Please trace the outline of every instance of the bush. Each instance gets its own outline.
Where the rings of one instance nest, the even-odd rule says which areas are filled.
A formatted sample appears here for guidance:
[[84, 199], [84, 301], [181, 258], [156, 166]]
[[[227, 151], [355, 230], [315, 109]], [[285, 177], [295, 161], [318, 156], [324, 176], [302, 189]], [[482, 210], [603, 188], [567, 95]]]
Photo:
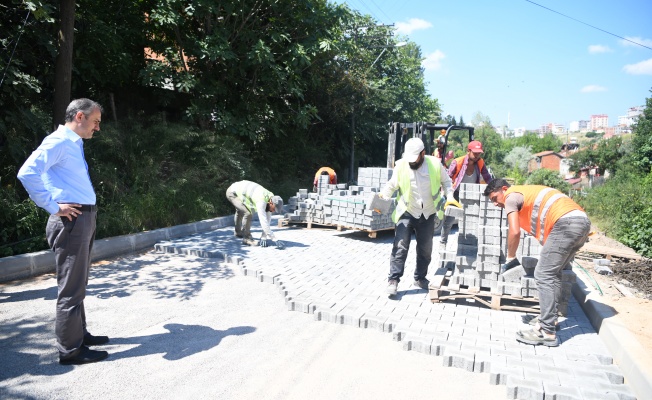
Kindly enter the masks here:
[[[176, 225], [230, 214], [233, 208], [224, 195], [231, 182], [243, 179], [254, 179], [252, 165], [239, 139], [191, 128], [186, 125], [169, 124], [157, 119], [128, 121], [115, 125], [108, 122], [93, 139], [85, 143], [85, 152], [99, 207], [97, 226], [97, 238], [121, 235]], [[7, 212], [0, 215], [0, 256], [5, 256], [46, 249], [45, 230], [48, 213], [35, 205], [21, 188], [6, 185], [0, 189], [0, 205]]]
[[620, 174], [608, 180], [602, 185], [589, 190], [585, 198], [579, 200], [580, 204], [591, 217], [592, 221], [610, 236], [627, 245], [646, 257], [652, 257], [652, 173], [644, 177], [631, 174]]
[[526, 184], [533, 185], [543, 185], [554, 188], [564, 193], [568, 193], [571, 189], [571, 185], [562, 178], [559, 172], [546, 169], [541, 169], [537, 170], [530, 174], [526, 181]]

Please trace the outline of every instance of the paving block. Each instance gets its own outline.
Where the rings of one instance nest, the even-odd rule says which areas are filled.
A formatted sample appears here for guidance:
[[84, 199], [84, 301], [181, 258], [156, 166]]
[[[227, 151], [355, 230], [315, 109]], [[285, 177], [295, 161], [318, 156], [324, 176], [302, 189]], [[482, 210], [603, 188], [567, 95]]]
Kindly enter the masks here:
[[511, 376], [517, 378], [523, 379], [524, 375], [523, 369], [516, 366], [504, 365], [491, 363], [489, 370], [490, 380], [490, 384], [495, 385], [506, 385], [508, 377]]
[[512, 376], [508, 376], [506, 384], [507, 388], [507, 399], [532, 400], [544, 400], [544, 393], [543, 386], [540, 382], [532, 380], [524, 379]]
[[473, 351], [460, 350], [452, 349], [446, 349], [444, 353], [443, 360], [443, 365], [449, 367], [454, 367], [466, 370], [466, 371], [473, 372], [474, 366], [475, 355]]
[[581, 392], [578, 388], [572, 387], [566, 387], [558, 385], [551, 384], [545, 381], [543, 382], [544, 394], [544, 400], [583, 400], [584, 398]]

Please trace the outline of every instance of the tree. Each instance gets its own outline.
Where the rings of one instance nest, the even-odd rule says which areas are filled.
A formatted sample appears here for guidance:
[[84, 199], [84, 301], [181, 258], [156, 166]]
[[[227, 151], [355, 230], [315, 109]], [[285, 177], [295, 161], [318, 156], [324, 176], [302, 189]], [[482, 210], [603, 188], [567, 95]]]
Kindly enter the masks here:
[[526, 179], [526, 184], [533, 185], [542, 185], [554, 188], [564, 193], [568, 193], [571, 189], [571, 185], [563, 179], [561, 175], [556, 171], [541, 168], [535, 171]]
[[532, 158], [532, 154], [529, 147], [519, 147], [514, 148], [506, 155], [504, 160], [505, 164], [511, 168], [516, 169], [522, 174], [526, 174], [528, 170], [528, 164], [531, 158]]
[[612, 173], [616, 171], [620, 160], [624, 155], [622, 148], [623, 142], [621, 137], [613, 137], [613, 138], [601, 140], [596, 144], [571, 155], [570, 158], [570, 170], [577, 173], [583, 169], [597, 167], [603, 174], [607, 171]]
[[640, 169], [643, 175], [652, 172], [652, 97], [646, 98], [646, 105], [642, 114], [639, 118], [633, 129], [632, 146], [634, 150], [631, 156], [633, 164]]
[[56, 62], [54, 78], [53, 130], [59, 125], [64, 123], [64, 117], [66, 108], [70, 102], [73, 58], [73, 47], [75, 12], [75, 0], [60, 0], [60, 22], [58, 34], [58, 52]]

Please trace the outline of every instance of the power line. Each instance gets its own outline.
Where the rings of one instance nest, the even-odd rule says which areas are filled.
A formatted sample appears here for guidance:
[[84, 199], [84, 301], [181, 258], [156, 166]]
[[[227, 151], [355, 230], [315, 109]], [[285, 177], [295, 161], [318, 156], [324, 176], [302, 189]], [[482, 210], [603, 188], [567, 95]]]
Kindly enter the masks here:
[[570, 19], [588, 26], [608, 34], [619, 38], [632, 43], [652, 50], [652, 48], [642, 44], [623, 37], [602, 29], [589, 24], [559, 12], [529, 0], [524, 0], [530, 3], [536, 5], [545, 9], [563, 16]]
[[25, 18], [25, 20], [17, 38], [13, 49], [2, 77], [0, 81], [0, 87], [1, 87], [12, 60], [19, 41], [25, 28], [28, 19], [31, 11], [29, 9], [28, 12]]

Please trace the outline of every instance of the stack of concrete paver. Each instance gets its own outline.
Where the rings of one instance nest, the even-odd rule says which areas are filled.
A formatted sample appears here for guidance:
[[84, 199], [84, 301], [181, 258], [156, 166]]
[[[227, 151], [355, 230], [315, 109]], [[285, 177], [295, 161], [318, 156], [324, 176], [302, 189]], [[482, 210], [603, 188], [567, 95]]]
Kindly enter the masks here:
[[[494, 206], [488, 198], [482, 194], [486, 185], [470, 184], [462, 184], [460, 188], [460, 201], [464, 210], [456, 210], [459, 230], [457, 246], [453, 243], [441, 253], [442, 266], [454, 270], [449, 283], [473, 287], [488, 288], [492, 293], [535, 298], [538, 294], [533, 274], [541, 249], [539, 242], [533, 237], [521, 231], [521, 240], [516, 256], [523, 264], [500, 275], [500, 265], [505, 262], [507, 250], [507, 228], [506, 216], [501, 208]], [[562, 293], [559, 302], [558, 310], [561, 314], [566, 315], [573, 284], [577, 278], [570, 267], [562, 273]]]
[[287, 219], [291, 222], [301, 222], [332, 226], [338, 226], [362, 230], [373, 231], [393, 228], [391, 217], [394, 207], [394, 201], [378, 199], [378, 194], [380, 190], [391, 177], [393, 169], [381, 168], [358, 168], [358, 185], [349, 186], [342, 184], [332, 185], [328, 183], [329, 177], [325, 175], [319, 177], [316, 193], [310, 192], [306, 189], [300, 189], [295, 196], [291, 197], [288, 201], [290, 214]]

